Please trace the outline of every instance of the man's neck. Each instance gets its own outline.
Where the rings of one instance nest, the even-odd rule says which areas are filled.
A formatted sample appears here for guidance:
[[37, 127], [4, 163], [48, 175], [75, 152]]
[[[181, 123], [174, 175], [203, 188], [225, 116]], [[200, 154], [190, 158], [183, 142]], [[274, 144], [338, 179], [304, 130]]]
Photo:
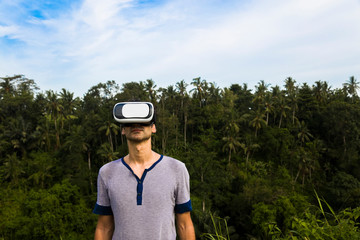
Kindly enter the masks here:
[[129, 142], [128, 143], [128, 147], [129, 153], [130, 154], [125, 157], [125, 161], [130, 165], [135, 166], [139, 166], [150, 167], [158, 158], [159, 156], [160, 155], [152, 151], [151, 146], [151, 141], [146, 141], [144, 142], [137, 143]]

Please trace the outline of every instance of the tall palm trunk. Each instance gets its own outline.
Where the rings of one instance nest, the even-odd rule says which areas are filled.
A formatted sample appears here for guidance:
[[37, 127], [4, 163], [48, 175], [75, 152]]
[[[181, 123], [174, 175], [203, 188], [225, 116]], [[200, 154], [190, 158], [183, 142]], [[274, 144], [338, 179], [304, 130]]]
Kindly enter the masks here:
[[88, 157], [88, 161], [89, 175], [90, 191], [92, 194], [93, 192], [93, 185], [92, 181], [91, 166], [91, 153], [88, 149], [87, 153]]
[[[205, 204], [205, 193], [203, 193], [202, 206], [202, 210], [204, 213], [206, 209]], [[201, 175], [201, 182], [203, 186], [204, 183], [204, 174], [202, 170]]]
[[187, 115], [185, 112], [184, 121], [184, 146], [186, 151], [186, 149], [187, 141], [186, 143], [187, 135], [186, 136], [187, 128]]
[[55, 117], [54, 121], [56, 136], [56, 149], [59, 149], [60, 147], [60, 134], [58, 129], [57, 122], [56, 118]]

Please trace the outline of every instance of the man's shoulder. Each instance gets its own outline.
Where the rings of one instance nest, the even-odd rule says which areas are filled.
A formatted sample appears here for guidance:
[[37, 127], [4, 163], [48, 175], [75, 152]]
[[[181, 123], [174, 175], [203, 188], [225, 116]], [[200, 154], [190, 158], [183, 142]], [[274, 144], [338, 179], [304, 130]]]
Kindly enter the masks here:
[[185, 164], [181, 161], [175, 158], [168, 156], [164, 155], [163, 158], [163, 160], [168, 162], [169, 164], [178, 165], [183, 165]]
[[167, 167], [177, 170], [186, 169], [185, 163], [184, 163], [181, 161], [172, 157], [168, 156], [163, 156], [163, 160], [165, 164], [166, 162]]
[[117, 166], [121, 166], [122, 162], [121, 158], [116, 160], [112, 161], [105, 164], [99, 169], [99, 171], [101, 174], [105, 174], [107, 175], [111, 173], [113, 171], [119, 167]]

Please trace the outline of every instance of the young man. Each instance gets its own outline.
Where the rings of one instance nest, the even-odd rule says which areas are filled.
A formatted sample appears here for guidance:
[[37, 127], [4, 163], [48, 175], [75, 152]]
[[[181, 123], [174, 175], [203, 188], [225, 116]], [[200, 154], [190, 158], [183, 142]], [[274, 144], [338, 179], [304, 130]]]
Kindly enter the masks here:
[[151, 135], [157, 131], [153, 120], [147, 123], [123, 123], [122, 134], [126, 136], [129, 154], [121, 159], [106, 164], [100, 169], [98, 179], [98, 193], [97, 202], [93, 212], [99, 215], [95, 235], [95, 240], [109, 239], [120, 240], [153, 240], [162, 239], [167, 240], [176, 239], [176, 226], [179, 239], [195, 240], [195, 233], [190, 214], [191, 208], [189, 185], [189, 175], [184, 164], [178, 160], [159, 154], [151, 150]]

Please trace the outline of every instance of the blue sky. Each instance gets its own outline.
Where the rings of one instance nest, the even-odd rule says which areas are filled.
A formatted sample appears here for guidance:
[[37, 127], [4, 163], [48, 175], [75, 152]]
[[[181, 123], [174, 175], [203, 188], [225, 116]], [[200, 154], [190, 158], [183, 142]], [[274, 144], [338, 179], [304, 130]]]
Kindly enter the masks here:
[[318, 80], [327, 81], [332, 88], [338, 88], [352, 76], [360, 80], [360, 0], [210, 0], [101, 0], [40, 0], [36, 1], [20, 0], [0, 0], [0, 77], [22, 74], [29, 78], [34, 79], [42, 91], [49, 90], [60, 91], [62, 87], [81, 97], [90, 88], [99, 83], [114, 79], [120, 86], [126, 82], [153, 79], [158, 87], [166, 87], [184, 79], [189, 85], [194, 77], [200, 77], [223, 88], [235, 83], [241, 84], [247, 83], [252, 90], [261, 79], [272, 86], [283, 86], [285, 78], [291, 76], [300, 84], [306, 82], [311, 85]]

